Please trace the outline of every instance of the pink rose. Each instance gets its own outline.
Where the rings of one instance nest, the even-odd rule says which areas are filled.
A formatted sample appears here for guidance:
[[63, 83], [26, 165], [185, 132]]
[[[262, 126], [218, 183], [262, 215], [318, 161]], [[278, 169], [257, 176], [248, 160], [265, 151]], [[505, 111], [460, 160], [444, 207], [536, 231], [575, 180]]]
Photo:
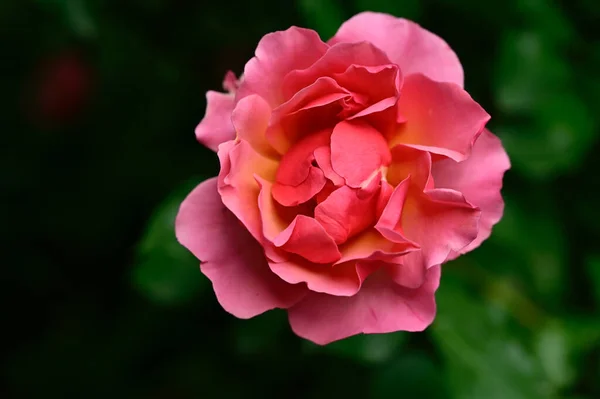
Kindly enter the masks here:
[[295, 27], [263, 37], [239, 81], [229, 72], [223, 82], [227, 93], [207, 92], [207, 113], [195, 131], [199, 141], [217, 152], [222, 167], [219, 176], [201, 183], [182, 203], [176, 222], [177, 239], [201, 260], [201, 270], [212, 282], [218, 301], [227, 311], [240, 318], [250, 318], [272, 308], [287, 308], [293, 332], [320, 345], [357, 334], [423, 330], [433, 321], [436, 309], [434, 294], [439, 284], [441, 264], [479, 246], [502, 216], [503, 202], [500, 192], [504, 172], [509, 168], [509, 160], [498, 138], [484, 128], [490, 117], [463, 89], [463, 70], [456, 55], [442, 39], [408, 20], [377, 13], [362, 13], [345, 22], [329, 42], [323, 43], [316, 32]]

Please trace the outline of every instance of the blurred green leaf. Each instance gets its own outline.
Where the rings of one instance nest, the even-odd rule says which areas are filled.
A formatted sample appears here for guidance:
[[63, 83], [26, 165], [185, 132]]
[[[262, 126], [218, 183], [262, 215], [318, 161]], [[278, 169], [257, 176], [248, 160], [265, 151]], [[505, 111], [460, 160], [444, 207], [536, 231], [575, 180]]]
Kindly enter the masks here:
[[566, 62], [547, 40], [547, 38], [535, 32], [517, 32], [513, 31], [505, 34], [501, 42], [495, 74], [495, 88], [497, 103], [504, 112], [525, 113], [530, 112], [536, 108], [540, 101], [562, 89], [568, 87], [567, 82], [570, 77], [570, 70]]
[[235, 320], [235, 326], [233, 330], [234, 345], [237, 353], [244, 355], [263, 355], [277, 353], [281, 347], [281, 342], [278, 338], [283, 331], [289, 330], [289, 325], [286, 311], [279, 309], [275, 309], [248, 320]]
[[323, 40], [327, 40], [333, 36], [339, 27], [344, 21], [346, 19], [340, 3], [336, 0], [299, 0], [297, 6], [301, 14], [306, 21], [308, 27], [316, 30], [320, 35]]
[[535, 339], [535, 346], [538, 358], [546, 375], [556, 388], [563, 388], [572, 382], [575, 376], [575, 371], [572, 362], [568, 337], [567, 333], [561, 324], [557, 323], [549, 323], [537, 333]]
[[448, 393], [442, 375], [442, 370], [432, 361], [431, 357], [426, 354], [418, 353], [401, 354], [396, 360], [381, 366], [375, 373], [371, 385], [370, 398], [381, 399], [394, 397], [403, 398], [412, 398], [443, 399], [448, 398]]
[[575, 315], [571, 314], [561, 319], [564, 326], [563, 328], [567, 331], [567, 335], [569, 342], [569, 346], [578, 358], [581, 354], [587, 354], [595, 347], [600, 347], [600, 318], [594, 316], [582, 315]]
[[37, 0], [37, 3], [54, 11], [64, 20], [66, 24], [76, 36], [85, 39], [89, 39], [95, 37], [97, 33], [97, 24], [93, 17], [94, 12], [91, 9], [92, 2], [84, 0]]
[[587, 260], [586, 264], [587, 268], [587, 273], [590, 279], [594, 293], [595, 298], [599, 307], [600, 305], [600, 256], [594, 256]]
[[533, 28], [537, 32], [543, 34], [545, 38], [559, 44], [568, 44], [575, 34], [573, 27], [555, 1], [551, 0], [517, 0], [516, 4], [522, 18], [528, 22], [528, 26]]
[[306, 342], [306, 347], [309, 352], [321, 352], [366, 363], [382, 363], [391, 359], [405, 343], [408, 337], [407, 333], [401, 332], [385, 334], [361, 334], [354, 336], [322, 346]]
[[564, 283], [566, 276], [566, 242], [562, 225], [556, 217], [557, 211], [548, 193], [538, 192], [535, 201], [535, 205], [529, 205], [522, 199], [520, 204], [516, 198], [505, 194], [505, 207], [503, 220], [495, 227], [490, 241], [502, 248], [502, 257], [493, 262], [500, 265], [525, 281], [531, 281], [530, 285], [538, 296], [542, 297], [548, 304], [555, 305], [560, 302], [566, 287]]
[[468, 295], [463, 287], [453, 280], [446, 279], [441, 285], [437, 294], [438, 314], [434, 323], [430, 329], [434, 340], [444, 356], [447, 368], [447, 381], [456, 399], [532, 399], [553, 397], [551, 385], [543, 379], [543, 373], [533, 354], [527, 350], [525, 344], [510, 329], [506, 318], [498, 310], [488, 306], [479, 299]]
[[186, 184], [161, 204], [150, 219], [144, 236], [140, 242], [138, 249], [137, 260], [133, 272], [133, 283], [139, 291], [153, 301], [164, 304], [179, 304], [188, 301], [210, 287], [209, 282], [199, 271], [199, 261], [185, 248], [178, 242], [175, 236], [174, 223], [180, 204], [192, 188], [191, 184]]
[[550, 95], [546, 98], [539, 101], [533, 114], [534, 121], [530, 124], [497, 129], [512, 160], [515, 169], [532, 178], [539, 179], [548, 179], [561, 172], [576, 169], [583, 161], [587, 152], [596, 138], [592, 116], [588, 112], [586, 104], [578, 97], [567, 91]]
[[390, 0], [355, 0], [355, 6], [357, 12], [370, 11], [387, 13], [397, 17], [401, 17], [413, 20], [418, 20], [422, 12], [421, 1], [417, 0], [404, 0], [400, 1]]

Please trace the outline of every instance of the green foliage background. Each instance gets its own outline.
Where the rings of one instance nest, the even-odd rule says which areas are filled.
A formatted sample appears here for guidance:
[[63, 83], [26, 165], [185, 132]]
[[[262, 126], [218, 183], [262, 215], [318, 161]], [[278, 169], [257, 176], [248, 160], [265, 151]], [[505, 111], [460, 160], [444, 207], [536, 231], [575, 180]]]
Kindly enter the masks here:
[[[600, 178], [598, 165], [600, 108], [600, 3], [593, 0], [338, 0], [262, 0], [231, 2], [180, 0], [3, 0], [0, 4], [0, 70], [2, 138], [0, 149], [2, 272], [3, 365], [1, 394], [2, 398], [210, 398], [214, 397], [534, 399], [539, 398], [591, 399], [600, 397]], [[218, 306], [208, 280], [198, 272], [198, 262], [175, 242], [172, 224], [180, 201], [194, 185], [218, 172], [217, 156], [195, 142], [193, 129], [204, 113], [206, 90], [219, 88], [226, 69], [240, 73], [262, 35], [294, 25], [313, 27], [326, 40], [347, 17], [367, 8], [413, 19], [446, 39], [464, 64], [467, 91], [492, 115], [491, 129], [501, 137], [514, 165], [505, 180], [506, 212], [491, 239], [474, 252], [446, 265], [438, 298], [439, 315], [426, 333], [358, 336], [321, 348], [291, 334], [284, 312], [271, 312], [247, 321], [234, 319]], [[47, 58], [72, 50], [92, 72], [84, 106], [71, 118], [49, 124], [35, 112], [38, 74]]]

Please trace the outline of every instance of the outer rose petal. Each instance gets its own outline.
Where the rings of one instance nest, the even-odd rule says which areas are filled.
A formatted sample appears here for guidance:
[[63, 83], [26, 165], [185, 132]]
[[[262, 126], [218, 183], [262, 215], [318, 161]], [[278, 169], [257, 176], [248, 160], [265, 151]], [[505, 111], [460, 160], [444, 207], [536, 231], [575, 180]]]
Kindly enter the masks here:
[[[420, 251], [416, 251], [406, 254], [400, 262], [406, 268], [412, 271], [441, 264], [452, 250], [459, 251], [474, 240], [477, 236], [480, 211], [467, 202], [459, 192], [448, 189], [436, 189], [423, 192], [408, 178], [397, 186], [375, 227], [389, 240], [396, 242], [414, 242], [420, 246]], [[397, 274], [393, 273], [395, 279]]]
[[356, 15], [344, 23], [329, 43], [333, 45], [342, 42], [353, 42], [368, 41], [384, 51], [392, 62], [399, 65], [405, 76], [415, 73], [421, 73], [436, 81], [455, 83], [462, 87], [464, 79], [463, 70], [457, 56], [444, 40], [413, 22], [381, 13], [365, 12]]
[[333, 296], [311, 292], [300, 302], [288, 309], [289, 319], [293, 331], [300, 336], [322, 345], [360, 333], [385, 333], [397, 331], [422, 331], [433, 322], [436, 310], [434, 294], [439, 284], [440, 274], [440, 266], [434, 266], [428, 270], [425, 283], [417, 289], [409, 289], [397, 285], [382, 271], [375, 273], [366, 280], [357, 294], [350, 297]]
[[202, 144], [216, 152], [220, 144], [235, 138], [235, 130], [231, 121], [231, 117], [235, 104], [234, 94], [226, 94], [213, 91], [206, 92], [207, 106], [205, 116], [196, 128], [195, 132], [197, 140]]
[[435, 82], [422, 75], [417, 74], [406, 77], [398, 104], [399, 114], [407, 120], [391, 139], [390, 147], [401, 144], [449, 157], [457, 161], [462, 161], [469, 156], [472, 144], [483, 130], [490, 117], [480, 105], [472, 99], [468, 93], [455, 84]]
[[[479, 246], [491, 233], [492, 226], [500, 220], [503, 214], [504, 204], [501, 194], [502, 180], [504, 174], [510, 167], [510, 161], [499, 139], [488, 130], [484, 130], [474, 145], [471, 156], [465, 161], [458, 163], [448, 159], [434, 163], [432, 171], [436, 187], [453, 189], [462, 193], [468, 201], [481, 209], [481, 215], [479, 223], [479, 232], [476, 239], [459, 253], [466, 253]], [[459, 255], [455, 252], [452, 258]]]
[[309, 67], [325, 54], [329, 46], [323, 43], [315, 31], [296, 27], [292, 27], [284, 31], [273, 32], [264, 36], [260, 41], [255, 52], [255, 56], [245, 65], [244, 78], [238, 89], [237, 98], [241, 98], [253, 93], [262, 96], [273, 109], [283, 102], [282, 86], [283, 78], [291, 71], [297, 69], [304, 69]]
[[270, 271], [261, 247], [244, 228], [231, 212], [224, 206], [217, 191], [217, 178], [212, 178], [202, 183], [191, 192], [182, 204], [176, 219], [176, 239], [202, 261], [201, 270], [211, 281], [218, 300], [225, 310], [240, 318], [249, 318], [274, 308], [287, 308], [302, 298], [307, 292], [305, 285], [289, 285]]
[[[408, 238], [418, 243], [421, 247], [421, 251], [407, 254], [402, 262], [406, 267], [413, 268], [423, 267], [427, 268], [443, 263], [447, 257], [453, 251], [460, 251], [468, 245], [478, 236], [478, 223], [481, 212], [466, 201], [460, 192], [448, 189], [434, 189], [418, 195], [409, 194], [403, 210], [401, 221], [404, 232]], [[412, 265], [413, 261], [417, 265]]]

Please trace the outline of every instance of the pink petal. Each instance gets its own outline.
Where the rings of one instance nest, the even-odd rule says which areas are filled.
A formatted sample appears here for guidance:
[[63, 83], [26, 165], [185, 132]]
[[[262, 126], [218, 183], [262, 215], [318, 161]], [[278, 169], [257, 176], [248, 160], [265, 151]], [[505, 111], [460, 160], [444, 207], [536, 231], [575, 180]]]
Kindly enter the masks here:
[[335, 74], [334, 76], [341, 86], [353, 93], [350, 103], [344, 106], [344, 110], [340, 115], [342, 118], [353, 119], [374, 113], [378, 113], [388, 108], [392, 107], [397, 104], [402, 77], [398, 68], [396, 65], [382, 65], [374, 67], [351, 65], [346, 71], [340, 74]]
[[226, 74], [222, 83], [223, 89], [230, 93], [234, 93], [236, 92], [240, 82], [239, 81], [234, 72], [230, 70]]
[[478, 223], [481, 213], [479, 209], [474, 207], [465, 200], [461, 193], [448, 189], [435, 189], [420, 193], [410, 189], [408, 194], [402, 212], [400, 223], [404, 236], [420, 245], [421, 251], [407, 254], [402, 263], [408, 267], [413, 267], [410, 262], [415, 262], [419, 265], [414, 267], [429, 267], [443, 263], [446, 258], [451, 251], [460, 251], [477, 237], [478, 231]]
[[[327, 77], [320, 77], [312, 84], [295, 93], [292, 98], [274, 110], [270, 129], [267, 134], [267, 139], [280, 154], [286, 154], [302, 134], [313, 131], [305, 125], [312, 119], [310, 115], [318, 111], [320, 122], [326, 125], [328, 120], [335, 121], [336, 114], [341, 110], [341, 106], [337, 104], [338, 100], [351, 97], [351, 93], [339, 86], [334, 79]], [[285, 128], [279, 125], [286, 124]], [[326, 114], [328, 110], [330, 115]]]
[[317, 33], [311, 30], [296, 27], [292, 27], [284, 31], [279, 31], [265, 35], [258, 44], [255, 55], [246, 65], [244, 71], [244, 77], [237, 93], [238, 99], [251, 94], [257, 94], [264, 98], [271, 107], [275, 108], [286, 100], [283, 95], [282, 88], [283, 79], [291, 70], [308, 68], [324, 55], [329, 46], [321, 41]]
[[314, 211], [315, 219], [323, 226], [325, 230], [335, 241], [339, 245], [371, 225], [374, 224], [376, 215], [376, 206], [378, 198], [380, 179], [373, 179], [369, 185], [363, 189], [354, 189], [347, 186], [342, 186], [330, 194], [327, 198], [316, 207]]
[[332, 166], [336, 173], [345, 178], [347, 184], [352, 187], [358, 188], [382, 166], [388, 166], [391, 160], [391, 154], [385, 139], [378, 131], [366, 123], [358, 121], [349, 122], [344, 121], [337, 124], [333, 131], [331, 138], [331, 158]]
[[276, 181], [281, 184], [296, 186], [305, 181], [308, 176], [311, 165], [315, 159], [314, 152], [317, 148], [324, 146], [328, 146], [330, 142], [331, 130], [327, 129], [307, 136], [297, 143], [282, 157], [276, 176]]
[[428, 152], [402, 145], [398, 145], [391, 149], [392, 159], [391, 163], [388, 168], [386, 176], [388, 182], [396, 187], [409, 176], [411, 177], [411, 183], [416, 184], [421, 191], [426, 188], [433, 188], [433, 180], [431, 176], [431, 171], [432, 163], [431, 156]]
[[274, 241], [275, 246], [279, 247], [288, 252], [299, 255], [312, 262], [325, 264], [336, 262], [341, 256], [333, 238], [329, 236], [323, 227], [313, 218], [303, 215], [297, 215], [291, 224], [276, 237]]
[[[405, 204], [409, 193], [411, 178], [407, 178], [398, 184], [391, 194], [388, 201], [383, 210], [375, 228], [380, 234], [391, 242], [400, 243], [407, 243], [412, 241], [405, 237], [402, 226], [399, 222], [401, 219]], [[418, 245], [413, 245], [418, 248]]]
[[389, 201], [392, 194], [395, 188], [385, 180], [381, 180], [381, 187], [376, 209], [377, 216], [378, 220], [382, 214], [384, 209]]
[[341, 86], [354, 93], [358, 93], [368, 98], [369, 102], [372, 104], [389, 97], [394, 97], [398, 95], [402, 78], [400, 71], [396, 65], [382, 65], [372, 66], [356, 65], [352, 64], [342, 73], [332, 75]]
[[504, 204], [501, 194], [502, 181], [504, 173], [510, 168], [510, 161], [499, 139], [488, 130], [484, 130], [475, 143], [470, 157], [465, 161], [458, 163], [448, 159], [434, 163], [432, 173], [435, 178], [436, 187], [453, 189], [462, 193], [468, 201], [481, 209], [481, 216], [479, 222], [479, 232], [476, 239], [470, 244], [461, 250], [460, 253], [465, 253], [479, 246], [491, 233], [492, 226], [500, 220], [503, 214]]
[[267, 140], [266, 135], [271, 115], [271, 109], [267, 102], [258, 95], [250, 95], [239, 100], [232, 113], [231, 120], [239, 138], [248, 142], [256, 152], [266, 157], [278, 159], [279, 155]]
[[276, 182], [273, 187], [273, 197], [282, 205], [290, 207], [296, 206], [307, 202], [320, 192], [324, 187], [326, 183], [325, 177], [322, 171], [316, 167], [310, 166], [308, 175], [303, 182], [296, 186], [286, 185]]
[[315, 159], [314, 151], [318, 148], [324, 146], [329, 145], [331, 132], [330, 130], [324, 130], [305, 137], [291, 148], [282, 158], [277, 171], [275, 182], [273, 189], [273, 197], [281, 204], [287, 206], [294, 206], [306, 202], [323, 189], [326, 182], [323, 172], [318, 167], [311, 165]]
[[397, 263], [408, 253], [419, 249], [418, 245], [408, 240], [394, 242], [386, 238], [373, 227], [362, 232], [339, 247], [342, 256], [335, 264], [340, 264], [355, 260], [366, 261], [364, 260], [382, 261], [392, 263]]
[[209, 90], [206, 94], [207, 105], [206, 112], [204, 117], [195, 130], [196, 137], [199, 142], [212, 150], [216, 152], [221, 143], [234, 139], [236, 135], [235, 130], [231, 121], [232, 112], [235, 105], [234, 95], [221, 93]]
[[249, 318], [274, 308], [287, 308], [302, 298], [306, 293], [306, 287], [302, 285], [289, 285], [270, 271], [260, 245], [250, 235], [230, 211], [225, 208], [217, 191], [217, 178], [212, 178], [202, 183], [191, 192], [182, 204], [176, 219], [176, 234], [179, 242], [187, 248], [202, 261], [201, 270], [212, 282], [218, 301], [224, 309], [239, 318]]
[[411, 21], [385, 14], [372, 12], [365, 12], [356, 15], [344, 23], [329, 43], [333, 45], [338, 43], [367, 41], [384, 51], [392, 62], [400, 66], [404, 76], [416, 73], [421, 73], [435, 81], [455, 83], [462, 87], [464, 78], [462, 67], [456, 55], [444, 40]]
[[303, 88], [308, 86], [314, 82], [319, 78], [324, 76], [331, 77], [344, 72], [352, 65], [371, 66], [375, 66], [390, 65], [391, 63], [387, 57], [382, 51], [371, 44], [366, 42], [360, 43], [340, 43], [328, 49], [325, 55], [313, 64], [306, 68], [296, 68], [287, 75], [283, 82], [283, 90], [287, 99]]
[[258, 204], [262, 225], [262, 231], [264, 238], [270, 242], [273, 242], [276, 238], [283, 231], [291, 224], [296, 215], [296, 208], [286, 208], [276, 202], [272, 195], [272, 184], [256, 175], [256, 180], [260, 187], [260, 193], [258, 199]]
[[334, 171], [331, 164], [331, 150], [329, 146], [323, 146], [315, 149], [314, 154], [315, 160], [320, 168], [323, 172], [325, 177], [332, 182], [334, 186], [340, 186], [345, 184], [345, 180]]
[[269, 265], [272, 271], [285, 281], [291, 284], [305, 283], [310, 291], [339, 296], [351, 296], [357, 293], [361, 286], [362, 282], [368, 274], [364, 272], [363, 268], [357, 268], [356, 262], [349, 262], [333, 266], [320, 264], [315, 264], [299, 258], [295, 258], [284, 262], [270, 262]]
[[462, 161], [468, 157], [473, 143], [482, 131], [490, 116], [470, 97], [468, 93], [455, 84], [435, 82], [422, 75], [411, 75], [406, 78], [398, 105], [400, 114], [407, 119], [391, 140], [390, 147], [401, 144], [449, 157], [457, 161]]
[[259, 154], [245, 141], [230, 141], [220, 145], [218, 155], [221, 162], [218, 190], [224, 204], [246, 227], [259, 242], [262, 238], [261, 225], [261, 219], [258, 206], [258, 197], [260, 188], [254, 176], [257, 175], [268, 181], [274, 181], [278, 163]]
[[440, 266], [435, 266], [428, 270], [425, 283], [416, 289], [409, 289], [395, 285], [383, 271], [372, 274], [363, 284], [359, 292], [352, 297], [342, 297], [311, 292], [301, 301], [288, 310], [290, 325], [297, 335], [321, 345], [362, 333], [386, 333], [398, 331], [421, 331], [431, 324], [435, 316], [436, 308], [434, 294], [439, 284], [440, 274]]

